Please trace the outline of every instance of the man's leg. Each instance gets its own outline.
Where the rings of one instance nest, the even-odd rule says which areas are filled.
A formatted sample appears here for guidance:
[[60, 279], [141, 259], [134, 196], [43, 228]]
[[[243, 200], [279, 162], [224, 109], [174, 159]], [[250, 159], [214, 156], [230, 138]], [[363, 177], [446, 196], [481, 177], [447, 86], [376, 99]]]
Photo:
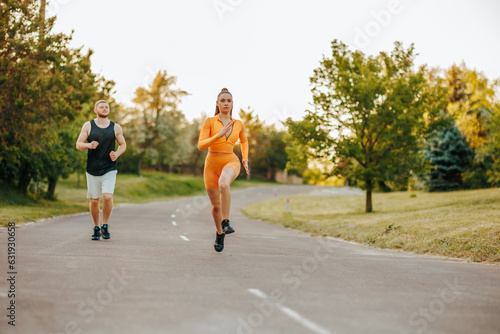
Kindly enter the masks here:
[[100, 212], [99, 207], [100, 203], [100, 199], [98, 198], [95, 199], [91, 198], [90, 201], [89, 205], [90, 211], [94, 224], [94, 226], [99, 226], [99, 214]]
[[103, 225], [107, 225], [113, 209], [113, 195], [108, 193], [103, 193]]
[[94, 176], [86, 172], [87, 186], [87, 196], [89, 199], [89, 207], [90, 213], [94, 223], [94, 226], [99, 226], [100, 202], [101, 193], [100, 188], [100, 177]]
[[115, 187], [117, 171], [111, 171], [103, 175], [102, 181], [103, 213], [103, 225], [107, 225], [113, 210], [113, 195]]

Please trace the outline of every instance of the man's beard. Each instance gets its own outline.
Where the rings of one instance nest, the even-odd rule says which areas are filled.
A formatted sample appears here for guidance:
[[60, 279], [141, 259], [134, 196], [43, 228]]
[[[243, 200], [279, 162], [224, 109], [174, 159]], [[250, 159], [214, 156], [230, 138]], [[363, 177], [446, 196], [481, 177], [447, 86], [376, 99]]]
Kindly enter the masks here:
[[108, 118], [108, 115], [104, 115], [98, 112], [97, 113], [98, 117], [103, 118]]

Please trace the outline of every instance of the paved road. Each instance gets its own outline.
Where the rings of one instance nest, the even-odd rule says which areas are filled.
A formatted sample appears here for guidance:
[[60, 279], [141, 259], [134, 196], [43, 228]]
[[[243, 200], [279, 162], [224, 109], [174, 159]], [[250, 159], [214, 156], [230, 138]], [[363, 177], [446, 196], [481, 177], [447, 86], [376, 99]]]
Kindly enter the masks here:
[[112, 240], [90, 241], [91, 225], [89, 214], [59, 218], [21, 227], [16, 232], [17, 253], [15, 282], [16, 327], [8, 325], [8, 305], [7, 230], [1, 230], [0, 287], [1, 314], [0, 333], [229, 333], [482, 333], [500, 333], [500, 266], [472, 264], [438, 258], [370, 248], [334, 239], [315, 237], [264, 222], [247, 219], [239, 210], [248, 203], [272, 198], [275, 190], [281, 196], [312, 191], [308, 186], [280, 186], [272, 188], [254, 188], [233, 192], [232, 224], [237, 232], [226, 237], [226, 247], [221, 254], [213, 251], [214, 231], [207, 197], [197, 197], [140, 205], [125, 205], [114, 210], [111, 225]]

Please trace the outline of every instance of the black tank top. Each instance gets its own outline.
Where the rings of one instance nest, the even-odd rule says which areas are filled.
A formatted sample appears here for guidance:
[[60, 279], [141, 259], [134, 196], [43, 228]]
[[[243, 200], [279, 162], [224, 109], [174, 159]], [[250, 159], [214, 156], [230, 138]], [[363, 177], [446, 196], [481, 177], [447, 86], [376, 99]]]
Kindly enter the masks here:
[[101, 176], [112, 170], [117, 170], [116, 161], [113, 162], [109, 156], [110, 152], [115, 150], [115, 139], [114, 122], [110, 121], [108, 128], [101, 128], [97, 126], [94, 120], [90, 120], [91, 130], [87, 140], [88, 142], [97, 141], [99, 144], [96, 149], [88, 149], [88, 155], [86, 171], [90, 174], [96, 176]]

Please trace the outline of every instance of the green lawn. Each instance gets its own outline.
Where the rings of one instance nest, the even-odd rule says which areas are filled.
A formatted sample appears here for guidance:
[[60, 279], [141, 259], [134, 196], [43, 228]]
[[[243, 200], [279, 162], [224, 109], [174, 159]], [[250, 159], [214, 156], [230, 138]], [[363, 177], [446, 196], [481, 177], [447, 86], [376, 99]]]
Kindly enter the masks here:
[[291, 213], [285, 213], [285, 199], [281, 197], [276, 205], [273, 200], [259, 203], [245, 207], [244, 212], [250, 217], [268, 221], [316, 235], [330, 236], [358, 242], [376, 247], [396, 249], [421, 254], [431, 254], [459, 258], [474, 262], [500, 263], [500, 188], [439, 193], [413, 192], [413, 198], [408, 192], [382, 193], [373, 193], [374, 212], [368, 214], [364, 212], [365, 197], [360, 195], [340, 196], [298, 196], [290, 198]]
[[[0, 187], [0, 225], [5, 227], [10, 220], [19, 223], [33, 221], [45, 218], [88, 211], [88, 201], [86, 197], [87, 192], [85, 175], [79, 176], [75, 174], [66, 179], [61, 179], [56, 188], [57, 201], [50, 201], [41, 199], [35, 200], [27, 196], [18, 193], [14, 190]], [[114, 198], [115, 204], [124, 203], [140, 203], [169, 200], [179, 197], [206, 194], [202, 177], [168, 174], [156, 172], [145, 172], [140, 176], [134, 175], [118, 174]], [[256, 186], [269, 185], [270, 182], [255, 180], [250, 181], [237, 179], [232, 185], [232, 189], [238, 189]], [[41, 184], [43, 190], [47, 185]]]

